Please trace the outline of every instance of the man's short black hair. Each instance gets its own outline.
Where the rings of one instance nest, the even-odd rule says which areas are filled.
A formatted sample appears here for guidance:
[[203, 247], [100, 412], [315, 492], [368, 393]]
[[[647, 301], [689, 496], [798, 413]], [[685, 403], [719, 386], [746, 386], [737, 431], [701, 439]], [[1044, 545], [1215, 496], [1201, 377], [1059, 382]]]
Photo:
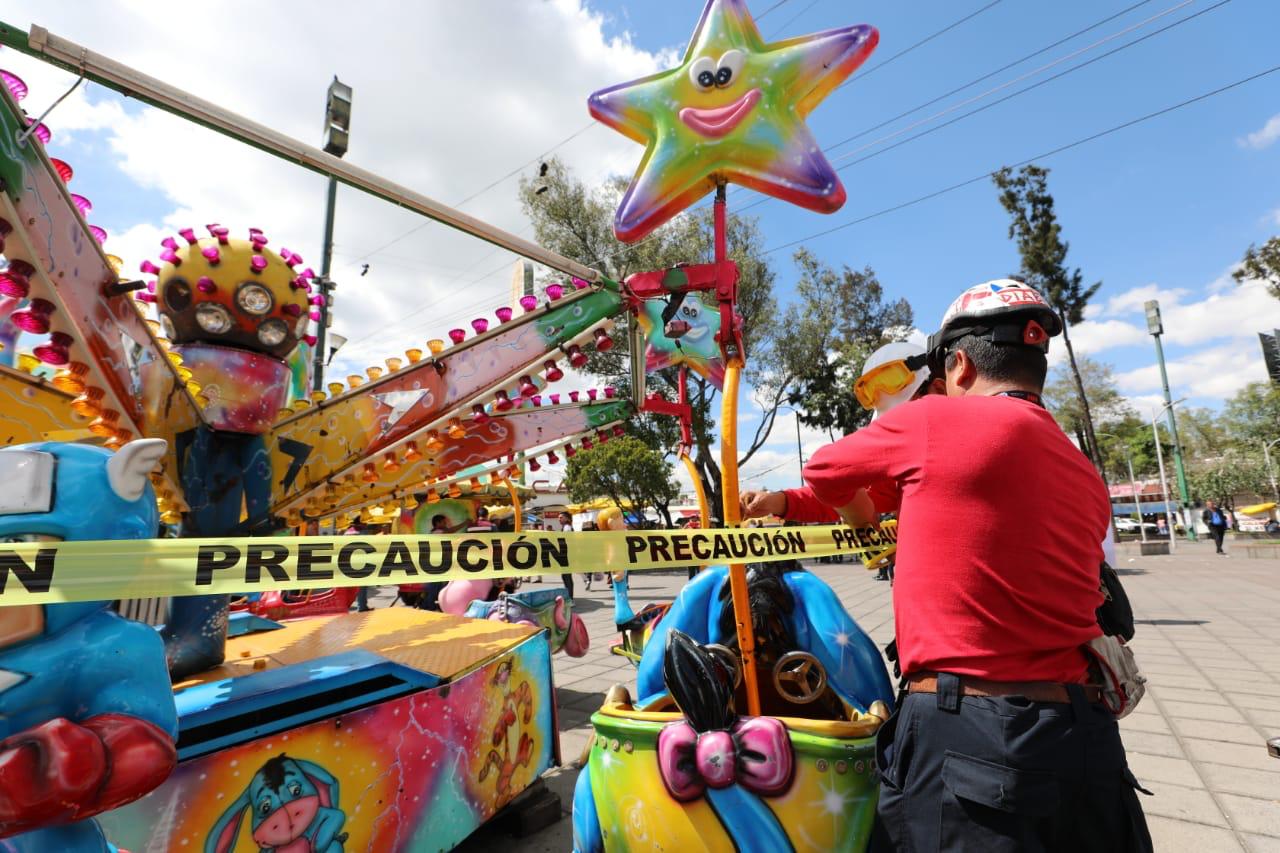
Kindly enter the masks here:
[[432, 517], [432, 528], [445, 526], [447, 522], [447, 517], [443, 514], [437, 514]]
[[1048, 367], [1046, 354], [1033, 346], [999, 344], [971, 335], [966, 335], [949, 345], [946, 360], [946, 370], [954, 368], [956, 350], [964, 350], [982, 378], [995, 381], [1017, 383], [1038, 391], [1043, 389]]
[[487, 519], [489, 515], [489, 512], [486, 507], [481, 506], [477, 508], [477, 519]]

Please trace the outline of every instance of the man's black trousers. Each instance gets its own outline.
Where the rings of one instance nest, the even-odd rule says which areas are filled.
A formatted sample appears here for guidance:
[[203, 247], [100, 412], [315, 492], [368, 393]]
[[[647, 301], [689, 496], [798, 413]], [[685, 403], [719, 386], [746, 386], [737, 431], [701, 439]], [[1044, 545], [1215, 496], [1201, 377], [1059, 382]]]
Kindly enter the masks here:
[[1210, 526], [1209, 530], [1214, 541], [1217, 553], [1223, 553], [1223, 546], [1226, 528], [1218, 526]]
[[877, 742], [877, 762], [881, 778], [878, 818], [871, 846], [872, 851], [972, 850], [993, 853], [1000, 851], [1151, 851], [1152, 844], [1114, 717], [1104, 706], [1088, 703], [1079, 689], [1071, 686], [1071, 704], [1033, 702], [1020, 697], [960, 697], [956, 676], [940, 675], [937, 694], [911, 693], [881, 730]]

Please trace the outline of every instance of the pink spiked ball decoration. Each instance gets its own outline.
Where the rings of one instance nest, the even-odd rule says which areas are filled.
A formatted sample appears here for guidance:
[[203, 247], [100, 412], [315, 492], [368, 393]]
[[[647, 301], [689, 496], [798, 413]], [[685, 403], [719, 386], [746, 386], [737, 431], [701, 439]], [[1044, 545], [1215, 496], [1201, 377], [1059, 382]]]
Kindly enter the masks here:
[[179, 235], [186, 241], [188, 245], [195, 245], [197, 242], [194, 229], [190, 227], [179, 229]]
[[[197, 289], [204, 293], [213, 293], [217, 291], [217, 286], [213, 279], [207, 276], [201, 276], [196, 283]], [[301, 314], [301, 308], [295, 304], [288, 304], [282, 309], [286, 312], [296, 316]]]
[[220, 252], [217, 246], [208, 246], [201, 249], [201, 254], [207, 261], [211, 265], [216, 266], [221, 262]]
[[267, 268], [267, 261], [264, 256], [255, 254], [251, 257], [250, 264], [250, 269], [255, 273], [260, 273]]
[[217, 223], [210, 223], [206, 227], [211, 236], [215, 237], [221, 245], [227, 245], [229, 242], [229, 229]]

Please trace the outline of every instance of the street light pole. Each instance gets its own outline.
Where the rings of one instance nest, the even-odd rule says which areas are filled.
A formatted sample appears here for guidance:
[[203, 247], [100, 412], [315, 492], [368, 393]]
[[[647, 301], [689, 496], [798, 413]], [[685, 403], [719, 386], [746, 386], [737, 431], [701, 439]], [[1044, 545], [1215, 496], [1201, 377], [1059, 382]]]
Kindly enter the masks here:
[[799, 413], [794, 407], [787, 406], [783, 406], [779, 409], [785, 409], [792, 412], [796, 425], [797, 453], [800, 469], [799, 474], [801, 489], [805, 486], [803, 475], [803, 471], [804, 461], [802, 449]]
[[1280, 438], [1267, 443], [1263, 442], [1264, 457], [1271, 486], [1273, 490], [1273, 500], [1280, 504], [1280, 489], [1277, 488], [1277, 481], [1275, 476], [1269, 451], [1271, 446], [1280, 443]]
[[[328, 179], [320, 278], [317, 283], [320, 299], [316, 347], [313, 357], [313, 389], [318, 392], [324, 388], [324, 371], [326, 364], [327, 329], [330, 319], [330, 300], [334, 284], [330, 278], [337, 188], [337, 179], [330, 175]], [[335, 76], [327, 92], [324, 151], [340, 159], [348, 150], [352, 97], [352, 89], [338, 80]]]
[[[1121, 443], [1121, 450], [1125, 453], [1135, 508], [1141, 539], [1144, 543], [1148, 541], [1137, 489], [1131, 455], [1127, 447]], [[1098, 432], [1096, 436], [1110, 437], [1120, 439], [1117, 435]]]
[[[1157, 421], [1162, 410], [1153, 413], [1151, 421], [1160, 477], [1168, 529], [1170, 549], [1171, 554], [1175, 549], [1175, 526], [1173, 517], [1169, 510], [1169, 491], [1163, 459], [1163, 455], [1157, 425]], [[1166, 404], [1170, 409], [1172, 404]]]
[[[1190, 507], [1190, 497], [1181, 448], [1171, 396], [1161, 338], [1163, 330], [1158, 301], [1150, 300], [1144, 304], [1149, 332], [1155, 340], [1157, 358], [1160, 370], [1165, 406], [1168, 411], [1168, 424], [1173, 444], [1175, 469], [1182, 507]], [[1187, 518], [1187, 534], [1190, 541], [1197, 540], [1193, 521]]]

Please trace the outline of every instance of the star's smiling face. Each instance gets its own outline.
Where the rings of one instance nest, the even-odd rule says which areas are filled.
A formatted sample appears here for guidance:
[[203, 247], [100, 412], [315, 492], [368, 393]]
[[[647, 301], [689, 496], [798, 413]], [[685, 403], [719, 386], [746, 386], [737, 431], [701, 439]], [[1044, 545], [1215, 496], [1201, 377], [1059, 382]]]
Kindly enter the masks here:
[[735, 48], [726, 51], [716, 59], [704, 55], [689, 63], [687, 75], [697, 100], [719, 102], [720, 105], [707, 107], [686, 106], [678, 112], [680, 120], [694, 132], [709, 139], [720, 139], [738, 127], [761, 99], [763, 92], [757, 87], [746, 88], [742, 74], [746, 58], [744, 52]]

